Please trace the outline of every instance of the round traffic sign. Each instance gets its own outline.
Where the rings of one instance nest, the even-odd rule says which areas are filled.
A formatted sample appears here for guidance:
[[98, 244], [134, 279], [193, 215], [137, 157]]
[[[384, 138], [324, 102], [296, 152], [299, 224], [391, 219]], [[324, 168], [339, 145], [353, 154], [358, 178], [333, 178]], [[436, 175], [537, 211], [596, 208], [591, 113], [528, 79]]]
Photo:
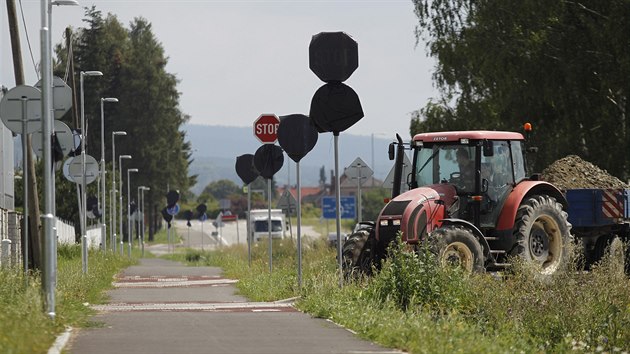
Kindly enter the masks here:
[[254, 136], [255, 136], [264, 144], [274, 144], [277, 140], [277, 132], [280, 121], [278, 117], [274, 114], [261, 114], [255, 121], [253, 127]]
[[[95, 158], [89, 155], [85, 155], [86, 184], [89, 184], [96, 180], [99, 173], [99, 168], [98, 163]], [[80, 154], [79, 156], [75, 156], [69, 166], [69, 173], [72, 179], [77, 183], [82, 183], [82, 158]]]
[[41, 129], [42, 125], [41, 104], [41, 92], [35, 87], [25, 85], [21, 85], [15, 87], [7, 92], [2, 98], [0, 102], [0, 117], [7, 128], [17, 134], [23, 134], [22, 129], [23, 118], [26, 118], [26, 133], [29, 134]]
[[[53, 79], [53, 101], [54, 119], [60, 119], [72, 106], [72, 90], [60, 77], [54, 76]], [[41, 90], [42, 80], [39, 80], [34, 86]]]
[[180, 209], [180, 208], [179, 204], [176, 204], [172, 207], [167, 207], [167, 213], [174, 216], [175, 215], [179, 213]]
[[[57, 138], [63, 153], [63, 156], [67, 156], [73, 148], [74, 139], [72, 132], [68, 126], [64, 123], [58, 120], [54, 120], [54, 132]], [[37, 156], [43, 158], [42, 137], [41, 129], [34, 133], [31, 140], [33, 150]]]
[[357, 42], [344, 32], [322, 32], [313, 36], [309, 46], [309, 67], [323, 82], [342, 82], [348, 79], [358, 67], [358, 46]]

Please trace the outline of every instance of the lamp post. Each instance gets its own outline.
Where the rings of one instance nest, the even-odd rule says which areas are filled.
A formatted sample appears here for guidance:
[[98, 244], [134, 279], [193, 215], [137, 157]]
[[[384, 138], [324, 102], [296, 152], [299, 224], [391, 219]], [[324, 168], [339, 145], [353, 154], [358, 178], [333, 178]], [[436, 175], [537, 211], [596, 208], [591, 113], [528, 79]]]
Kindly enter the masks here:
[[123, 211], [123, 205], [122, 186], [123, 188], [122, 179], [122, 159], [130, 159], [133, 157], [130, 155], [120, 155], [119, 157], [119, 161], [120, 171], [119, 178], [121, 191], [119, 199], [119, 209], [120, 207], [119, 214], [120, 219], [119, 221], [120, 243], [120, 252], [122, 256], [123, 254], [124, 242], [123, 237], [124, 239], [123, 226], [123, 219], [122, 215]]
[[144, 191], [149, 191], [151, 188], [144, 186], [139, 186], [138, 189], [138, 229], [140, 230], [138, 236], [139, 241], [139, 245], [142, 251], [142, 256], [144, 256], [144, 199]]
[[116, 174], [115, 136], [125, 136], [128, 134], [124, 131], [113, 131], [112, 135], [112, 187], [111, 206], [110, 229], [112, 244], [112, 251], [115, 252], [116, 250], [116, 241], [117, 237], [116, 232]]
[[81, 120], [81, 130], [82, 138], [81, 147], [82, 145], [81, 154], [82, 175], [81, 186], [81, 204], [80, 208], [81, 212], [81, 226], [82, 258], [82, 270], [85, 275], [88, 270], [88, 264], [87, 259], [88, 255], [87, 244], [86, 195], [86, 156], [85, 152], [87, 148], [87, 132], [85, 129], [84, 94], [84, 76], [103, 76], [102, 72], [98, 71], [80, 71], [80, 86]]
[[127, 171], [127, 207], [128, 205], [127, 212], [128, 216], [127, 220], [128, 228], [128, 256], [131, 257], [132, 239], [132, 232], [131, 221], [130, 217], [131, 217], [130, 209], [129, 204], [130, 206], [130, 173], [137, 173], [139, 169], [135, 168], [128, 168]]
[[104, 138], [105, 140], [104, 117], [104, 102], [118, 102], [118, 98], [100, 98], [101, 106], [100, 104], [101, 112], [101, 158], [100, 162], [101, 166], [101, 199], [99, 204], [99, 208], [101, 211], [101, 236], [102, 250], [106, 252], [106, 226], [105, 222], [106, 208], [106, 200], [105, 165], [105, 161], [104, 157], [105, 153], [105, 145]]

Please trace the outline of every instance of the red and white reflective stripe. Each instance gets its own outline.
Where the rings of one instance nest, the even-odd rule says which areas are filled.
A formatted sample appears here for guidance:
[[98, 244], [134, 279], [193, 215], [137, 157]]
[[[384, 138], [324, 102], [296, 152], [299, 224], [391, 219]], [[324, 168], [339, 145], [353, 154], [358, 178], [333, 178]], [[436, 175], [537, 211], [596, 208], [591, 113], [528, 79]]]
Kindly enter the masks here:
[[619, 197], [620, 193], [623, 191], [619, 189], [604, 189], [602, 195], [602, 212], [604, 217], [613, 218], [623, 218], [623, 210], [624, 206], [622, 201]]

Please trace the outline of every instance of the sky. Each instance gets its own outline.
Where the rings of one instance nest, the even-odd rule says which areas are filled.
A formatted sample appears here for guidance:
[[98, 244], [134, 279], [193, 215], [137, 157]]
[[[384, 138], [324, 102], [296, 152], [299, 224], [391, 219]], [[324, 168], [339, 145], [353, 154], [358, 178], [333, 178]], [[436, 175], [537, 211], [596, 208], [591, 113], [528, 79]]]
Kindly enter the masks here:
[[[312, 96], [323, 83], [310, 70], [308, 64], [308, 47], [312, 36], [320, 32], [344, 31], [358, 41], [359, 67], [345, 83], [357, 91], [366, 116], [344, 132], [352, 134], [392, 138], [395, 132], [408, 139], [411, 113], [427, 104], [430, 98], [439, 96], [430, 79], [436, 61], [427, 57], [424, 43], [417, 45], [414, 32], [417, 21], [411, 0], [200, 0], [154, 1], [133, 0], [79, 1], [80, 7], [65, 6], [53, 8], [53, 44], [61, 42], [65, 26], [83, 27], [84, 8], [94, 5], [105, 14], [112, 13], [126, 28], [135, 17], [143, 17], [152, 24], [155, 36], [161, 43], [169, 60], [166, 69], [180, 80], [179, 85], [181, 110], [192, 117], [188, 123], [195, 124], [249, 127], [261, 113], [273, 113], [280, 115], [295, 113], [308, 114]], [[34, 86], [37, 78], [25, 35], [28, 31], [35, 62], [39, 62], [39, 33], [41, 26], [41, 0], [15, 0], [18, 9], [26, 83]], [[3, 3], [0, 7], [0, 84], [10, 88], [15, 86], [6, 8]], [[20, 1], [26, 23], [26, 33], [21, 18]]]

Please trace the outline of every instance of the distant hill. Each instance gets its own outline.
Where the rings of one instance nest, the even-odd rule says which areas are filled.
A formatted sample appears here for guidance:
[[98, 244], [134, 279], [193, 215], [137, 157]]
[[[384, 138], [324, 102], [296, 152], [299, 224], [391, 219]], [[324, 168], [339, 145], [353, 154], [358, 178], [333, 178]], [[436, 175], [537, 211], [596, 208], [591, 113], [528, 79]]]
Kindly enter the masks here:
[[[211, 182], [222, 179], [229, 179], [238, 184], [242, 183], [235, 171], [236, 156], [249, 153], [254, 154], [260, 145], [258, 141], [253, 135], [253, 128], [243, 127], [234, 127], [189, 124], [182, 126], [186, 132], [187, 140], [191, 142], [194, 160], [190, 167], [190, 174], [198, 174], [198, 184], [191, 189], [197, 195]], [[359, 157], [369, 165], [375, 172], [374, 177], [378, 179], [384, 179], [394, 163], [388, 159], [388, 145], [396, 138], [385, 139], [381, 137], [361, 136], [342, 133], [339, 138], [339, 167], [341, 171]], [[320, 167], [325, 166], [327, 182], [330, 182], [331, 173], [334, 169], [334, 142], [332, 133], [321, 134], [315, 147], [300, 163], [302, 186], [314, 186], [318, 184], [320, 175]], [[287, 184], [289, 177], [293, 186], [295, 182], [296, 164], [285, 155], [285, 163], [281, 171], [276, 174], [276, 180], [279, 185]], [[374, 166], [372, 166], [372, 142], [374, 151]], [[290, 177], [287, 165], [291, 165]]]

